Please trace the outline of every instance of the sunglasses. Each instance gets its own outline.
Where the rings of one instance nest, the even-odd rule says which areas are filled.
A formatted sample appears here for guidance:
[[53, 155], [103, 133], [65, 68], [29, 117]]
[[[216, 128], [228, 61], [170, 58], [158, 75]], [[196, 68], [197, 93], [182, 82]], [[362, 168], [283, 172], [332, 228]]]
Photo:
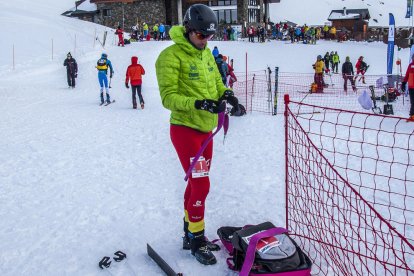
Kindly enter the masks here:
[[209, 40], [215, 35], [213, 34], [209, 35], [205, 35], [199, 32], [194, 32], [194, 33], [197, 38], [197, 39], [202, 40], [206, 39]]

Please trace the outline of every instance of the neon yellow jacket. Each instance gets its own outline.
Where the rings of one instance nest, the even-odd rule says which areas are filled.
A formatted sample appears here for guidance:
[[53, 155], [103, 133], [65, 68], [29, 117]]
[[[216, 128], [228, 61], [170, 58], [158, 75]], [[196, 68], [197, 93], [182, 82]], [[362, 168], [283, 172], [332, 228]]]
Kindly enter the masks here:
[[208, 47], [202, 50], [195, 48], [184, 36], [185, 30], [183, 26], [173, 26], [168, 34], [175, 43], [162, 51], [156, 62], [156, 73], [162, 102], [163, 106], [171, 111], [170, 124], [183, 125], [204, 132], [208, 132], [212, 130], [217, 126], [218, 118], [217, 114], [213, 114], [206, 111], [195, 109], [194, 104], [196, 100], [209, 99], [218, 100], [228, 88], [224, 86], [221, 76], [211, 51]]
[[315, 73], [323, 73], [324, 71], [325, 64], [324, 63], [322, 60], [318, 60], [314, 65]]

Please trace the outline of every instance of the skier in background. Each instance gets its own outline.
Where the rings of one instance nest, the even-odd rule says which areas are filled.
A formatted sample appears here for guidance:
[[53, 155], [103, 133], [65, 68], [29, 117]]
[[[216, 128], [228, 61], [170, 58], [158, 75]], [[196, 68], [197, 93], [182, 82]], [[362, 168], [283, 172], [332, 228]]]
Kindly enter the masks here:
[[74, 88], [75, 88], [75, 78], [77, 78], [78, 67], [77, 64], [76, 60], [73, 58], [72, 57], [70, 51], [67, 55], [67, 57], [64, 61], [64, 64], [62, 65], [66, 66], [67, 74], [67, 78], [68, 86]]
[[118, 26], [117, 31], [116, 29], [115, 34], [119, 35], [118, 36], [118, 46], [122, 45], [123, 48], [125, 46], [124, 43], [123, 31], [121, 27], [122, 26]]
[[160, 40], [164, 41], [165, 37], [165, 27], [163, 23], [160, 23], [158, 30], [159, 32], [159, 38], [158, 40], [162, 39]]
[[224, 85], [226, 85], [227, 79], [228, 67], [227, 63], [223, 60], [223, 55], [221, 54], [219, 54], [215, 60], [222, 79]]
[[367, 69], [368, 69], [368, 65], [363, 61], [364, 57], [362, 56], [360, 56], [355, 66], [357, 70], [356, 75], [354, 81], [356, 81], [359, 75], [360, 74], [361, 74], [361, 78], [357, 81], [360, 81], [362, 79], [363, 84], [365, 84], [365, 76], [364, 76]]
[[104, 98], [103, 92], [105, 87], [106, 96], [106, 100], [107, 104], [111, 103], [109, 92], [107, 73], [109, 67], [110, 73], [110, 78], [112, 78], [114, 73], [112, 65], [110, 61], [107, 57], [107, 53], [102, 53], [101, 58], [97, 61], [97, 65], [96, 67], [98, 71], [98, 78], [100, 86], [100, 92], [101, 105], [105, 103]]
[[329, 67], [330, 61], [330, 57], [329, 52], [325, 52], [327, 53], [325, 54], [323, 60], [325, 64], [325, 72], [329, 73], [328, 72], [330, 71]]
[[143, 33], [144, 39], [147, 39], [147, 37], [149, 33], [149, 28], [148, 26], [144, 21], [143, 26]]
[[324, 62], [321, 55], [317, 55], [317, 60], [313, 66], [315, 72], [314, 75], [314, 83], [318, 84], [317, 85], [317, 91], [315, 92], [321, 93], [323, 92], [324, 84], [323, 76], [324, 68], [325, 63]]
[[354, 72], [352, 63], [350, 62], [350, 58], [351, 57], [347, 56], [345, 61], [342, 66], [342, 74], [344, 81], [344, 91], [347, 92], [347, 85], [348, 79], [351, 83], [351, 85], [354, 92], [356, 92], [356, 90], [354, 78]]
[[338, 74], [338, 69], [340, 61], [340, 58], [336, 50], [332, 57], [333, 64], [332, 71], [334, 73]]
[[215, 59], [218, 57], [219, 53], [218, 47], [216, 46], [214, 46], [214, 50], [213, 48], [212, 53]]
[[129, 81], [131, 84], [133, 109], [137, 109], [136, 93], [138, 95], [140, 103], [141, 109], [144, 109], [144, 102], [141, 91], [142, 83], [142, 75], [145, 75], [145, 71], [142, 65], [138, 63], [138, 57], [134, 56], [132, 57], [131, 58], [131, 65], [128, 66], [126, 73], [125, 85], [129, 90]]
[[401, 89], [404, 93], [405, 92], [407, 83], [408, 83], [408, 85], [410, 101], [411, 107], [410, 105], [409, 118], [406, 120], [414, 122], [414, 63], [413, 59], [414, 59], [414, 54], [412, 57], [411, 63], [408, 65], [405, 76], [401, 85]]

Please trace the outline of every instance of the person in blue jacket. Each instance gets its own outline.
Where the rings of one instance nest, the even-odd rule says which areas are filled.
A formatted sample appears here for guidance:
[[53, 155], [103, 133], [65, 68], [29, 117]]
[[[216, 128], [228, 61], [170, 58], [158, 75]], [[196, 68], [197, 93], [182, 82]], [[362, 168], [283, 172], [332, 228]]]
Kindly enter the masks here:
[[163, 41], [165, 38], [165, 27], [163, 23], [160, 23], [159, 27], [158, 31], [159, 29], [159, 39], [157, 40], [161, 39]]
[[214, 46], [214, 50], [213, 48], [212, 53], [215, 59], [217, 59], [218, 55], [219, 55], [219, 51], [217, 47], [218, 46]]
[[302, 33], [302, 31], [300, 27], [296, 27], [295, 32], [295, 37], [299, 43]]
[[104, 93], [104, 88], [105, 86], [106, 97], [106, 101], [108, 104], [111, 103], [109, 92], [108, 83], [107, 72], [109, 67], [110, 73], [110, 78], [112, 78], [114, 73], [114, 71], [112, 65], [110, 61], [107, 57], [107, 53], [102, 53], [101, 58], [97, 61], [97, 65], [96, 67], [98, 71], [98, 78], [100, 86], [100, 91], [101, 105], [104, 104], [104, 98], [103, 91]]

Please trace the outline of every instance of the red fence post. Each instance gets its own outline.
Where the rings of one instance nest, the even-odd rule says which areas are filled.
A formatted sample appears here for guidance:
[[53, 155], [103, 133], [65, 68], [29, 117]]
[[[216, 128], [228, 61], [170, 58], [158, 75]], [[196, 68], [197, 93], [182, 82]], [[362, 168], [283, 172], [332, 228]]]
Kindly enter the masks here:
[[290, 101], [289, 96], [288, 94], [285, 94], [284, 97], [285, 113], [284, 111], [285, 121], [285, 208], [286, 222], [286, 226], [285, 228], [289, 230], [288, 217], [288, 105]]

